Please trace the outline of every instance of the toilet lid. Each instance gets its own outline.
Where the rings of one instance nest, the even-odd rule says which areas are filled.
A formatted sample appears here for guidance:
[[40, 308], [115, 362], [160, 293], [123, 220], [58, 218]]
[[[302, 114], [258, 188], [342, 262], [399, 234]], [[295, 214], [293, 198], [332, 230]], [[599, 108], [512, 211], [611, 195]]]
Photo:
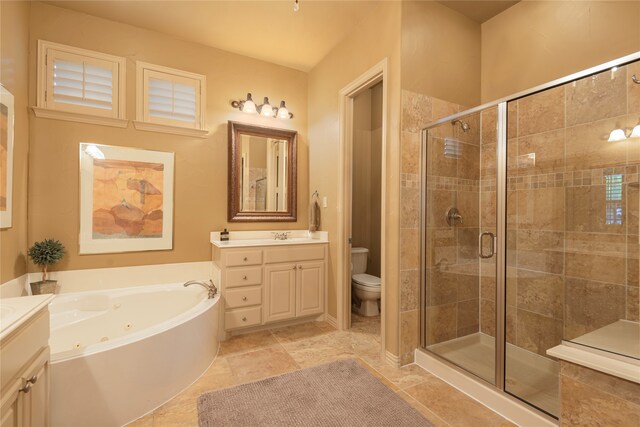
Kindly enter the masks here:
[[374, 276], [367, 274], [356, 274], [352, 276], [352, 278], [355, 282], [366, 286], [375, 287], [380, 287], [381, 285], [381, 281], [379, 277]]

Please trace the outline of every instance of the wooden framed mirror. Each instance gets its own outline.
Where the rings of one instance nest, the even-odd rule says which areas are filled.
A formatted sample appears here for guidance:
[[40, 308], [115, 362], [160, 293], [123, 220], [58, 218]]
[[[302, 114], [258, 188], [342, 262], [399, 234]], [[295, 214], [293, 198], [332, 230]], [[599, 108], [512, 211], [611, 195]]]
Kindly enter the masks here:
[[295, 222], [297, 218], [297, 132], [293, 131], [252, 125], [229, 121], [228, 126], [229, 155], [228, 174], [228, 222]]

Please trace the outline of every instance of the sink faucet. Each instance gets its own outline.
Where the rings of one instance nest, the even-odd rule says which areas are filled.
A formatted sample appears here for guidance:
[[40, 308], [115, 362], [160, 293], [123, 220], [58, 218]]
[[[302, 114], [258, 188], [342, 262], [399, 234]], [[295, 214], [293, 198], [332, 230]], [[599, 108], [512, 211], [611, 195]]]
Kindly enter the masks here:
[[204, 287], [208, 292], [208, 299], [213, 299], [216, 295], [218, 291], [212, 280], [209, 280], [209, 283], [202, 281], [191, 280], [186, 282], [186, 283], [182, 286], [187, 287], [194, 284]]
[[272, 232], [273, 235], [275, 240], [287, 240], [290, 233], [291, 232], [282, 232], [280, 233], [276, 232]]

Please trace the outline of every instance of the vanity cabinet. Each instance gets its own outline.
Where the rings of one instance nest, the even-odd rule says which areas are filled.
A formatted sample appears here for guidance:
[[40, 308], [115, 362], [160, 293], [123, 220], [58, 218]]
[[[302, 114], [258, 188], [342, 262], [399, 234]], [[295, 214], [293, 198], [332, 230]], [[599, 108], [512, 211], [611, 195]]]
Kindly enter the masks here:
[[49, 330], [49, 312], [45, 306], [22, 325], [0, 340], [0, 357], [3, 361], [0, 365], [0, 427], [49, 426], [49, 369], [50, 351], [48, 346]]
[[224, 309], [222, 332], [227, 336], [235, 331], [247, 329], [257, 329], [281, 322], [291, 322], [297, 319], [317, 317], [324, 314], [325, 304], [327, 257], [327, 242], [321, 241], [313, 244], [274, 244], [261, 246], [239, 247], [222, 247], [214, 245], [213, 250], [214, 274], [221, 292]]

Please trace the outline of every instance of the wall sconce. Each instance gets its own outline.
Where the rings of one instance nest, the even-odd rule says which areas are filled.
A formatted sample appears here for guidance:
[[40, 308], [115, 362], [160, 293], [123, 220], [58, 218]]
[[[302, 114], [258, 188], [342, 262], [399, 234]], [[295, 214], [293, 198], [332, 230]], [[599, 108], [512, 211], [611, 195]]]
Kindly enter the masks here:
[[265, 117], [270, 117], [287, 120], [293, 118], [293, 114], [288, 111], [284, 100], [280, 102], [280, 107], [276, 108], [269, 103], [268, 97], [264, 97], [263, 103], [257, 106], [253, 100], [251, 93], [247, 93], [247, 100], [233, 100], [231, 104], [233, 108], [237, 108], [241, 111], [250, 114], [259, 114]]

